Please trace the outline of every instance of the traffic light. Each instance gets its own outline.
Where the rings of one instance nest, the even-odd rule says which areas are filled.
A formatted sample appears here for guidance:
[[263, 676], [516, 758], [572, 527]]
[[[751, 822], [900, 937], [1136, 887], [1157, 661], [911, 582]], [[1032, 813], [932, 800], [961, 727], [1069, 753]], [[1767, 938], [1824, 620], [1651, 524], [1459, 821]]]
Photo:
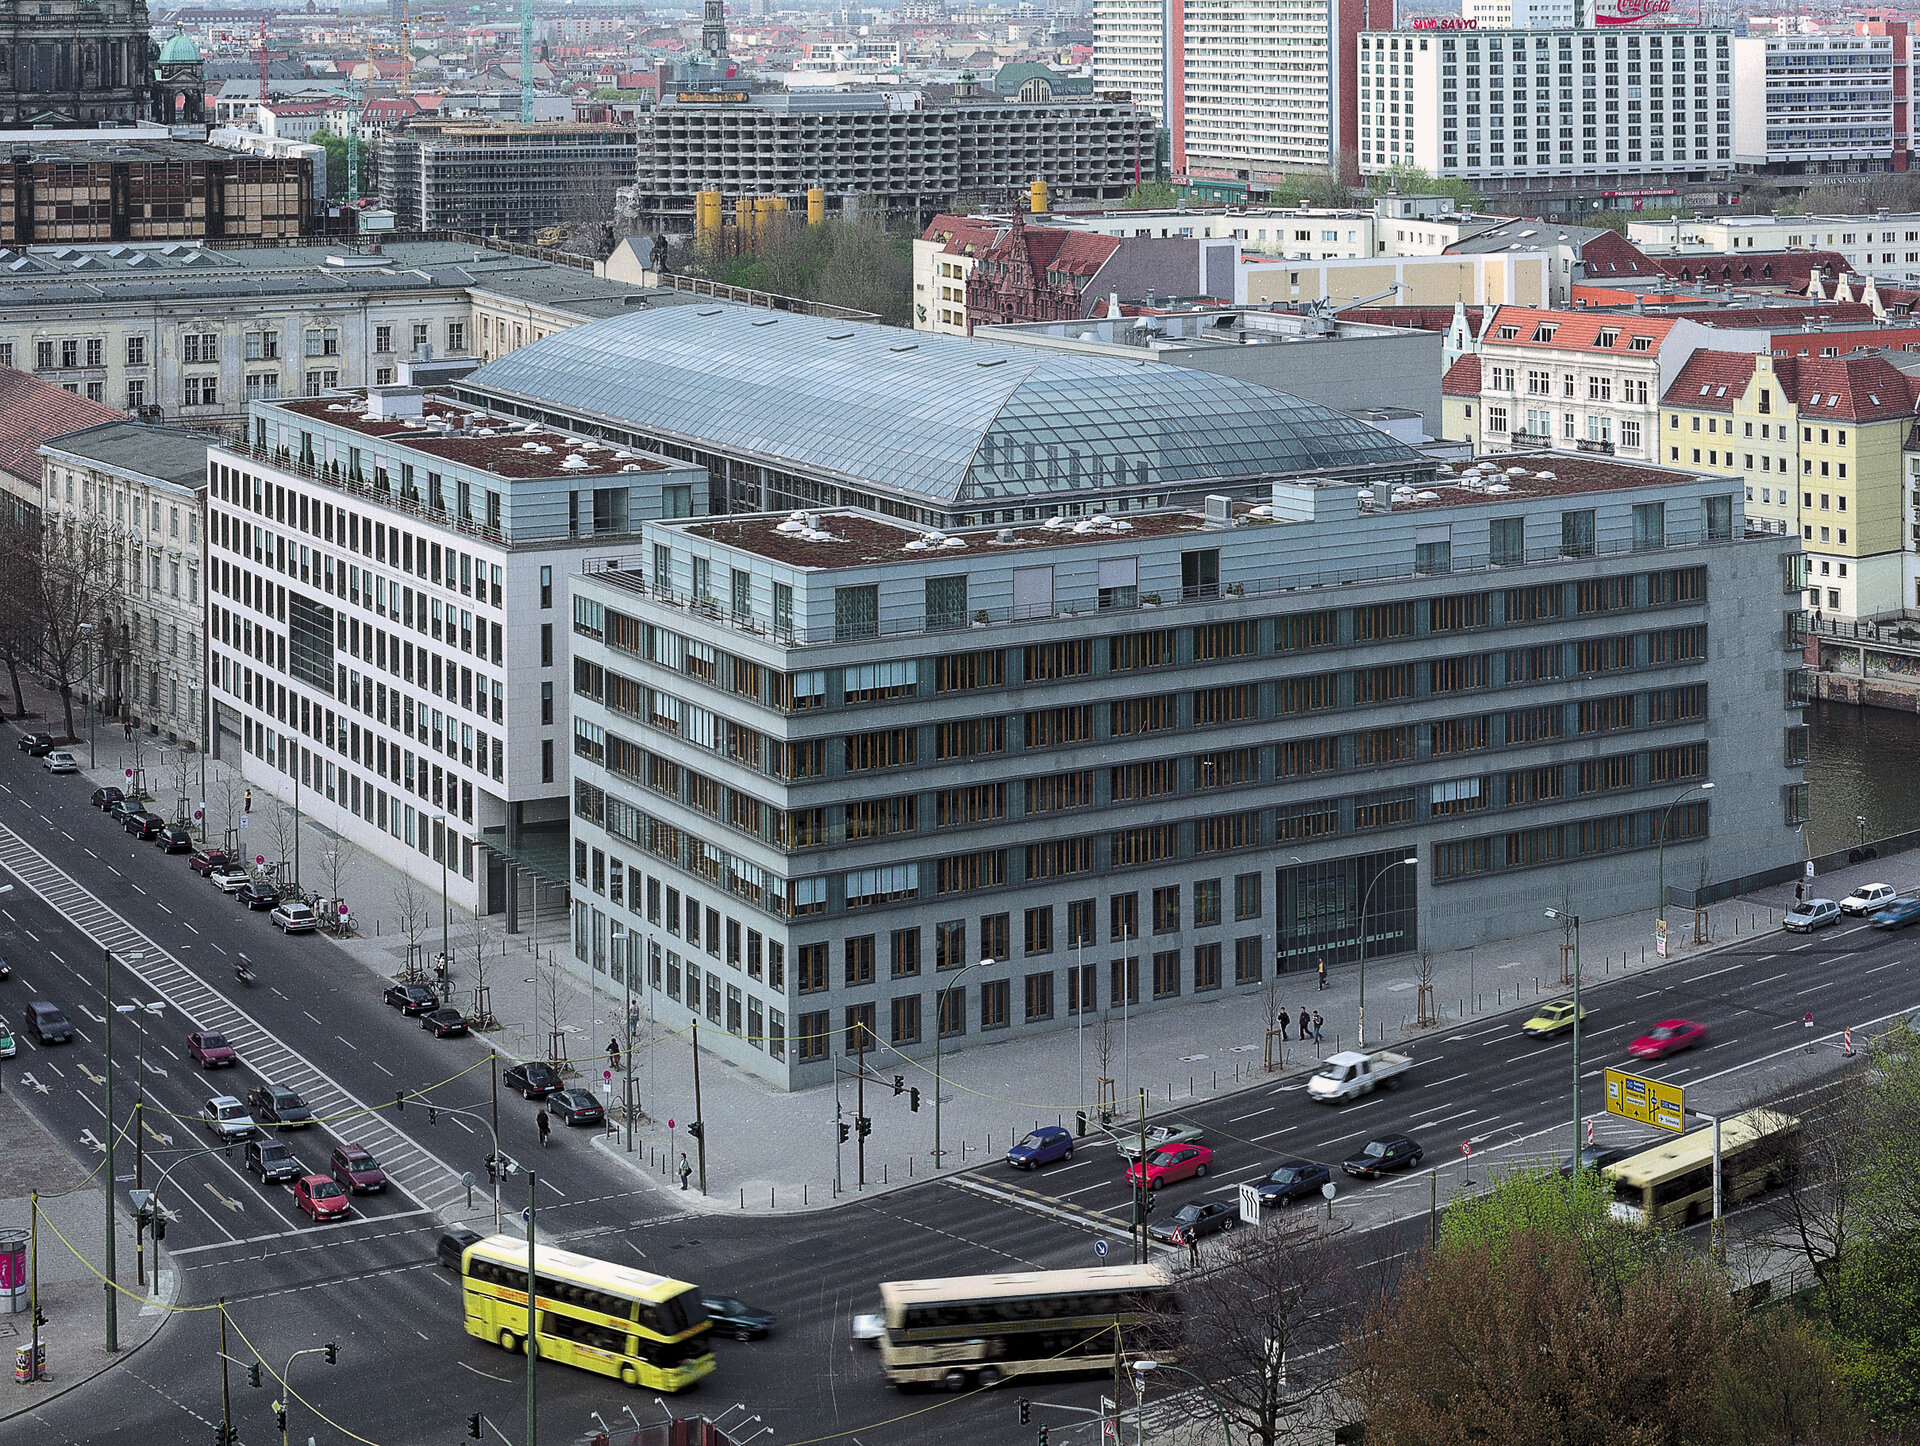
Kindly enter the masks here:
[[910, 1110], [918, 1113], [921, 1105], [921, 1093], [919, 1087], [912, 1087], [909, 1092]]
[[1026, 1398], [1019, 1398], [1018, 1402], [1019, 1418], [1020, 1424], [1025, 1425], [1030, 1424], [1030, 1401]]
[[156, 1207], [151, 1220], [151, 1229], [152, 1239], [156, 1242], [163, 1241], [166, 1233], [167, 1220], [165, 1214]]
[[903, 1093], [905, 1088], [905, 1083], [904, 1076], [900, 1074], [896, 1074], [893, 1078], [893, 1093], [896, 1097]]
[[689, 1137], [697, 1141], [704, 1140], [704, 1125], [702, 1121], [696, 1120], [689, 1123], [687, 1130]]
[[472, 1439], [481, 1439], [481, 1422], [482, 1418], [479, 1413], [471, 1414], [468, 1420], [468, 1436]]
[[325, 1362], [330, 1365], [336, 1364], [337, 1360], [337, 1347], [335, 1342], [328, 1342], [325, 1347]]
[[836, 1123], [838, 1143], [845, 1143], [849, 1139], [850, 1133], [849, 1125], [846, 1122], [842, 1121]]
[[260, 1363], [256, 1362], [248, 1366], [248, 1382], [251, 1388], [259, 1388], [262, 1384], [262, 1372]]
[[861, 1139], [867, 1138], [872, 1133], [872, 1122], [870, 1118], [863, 1115], [856, 1118], [857, 1133]]
[[1038, 1430], [1038, 1446], [1047, 1446], [1048, 1431], [1046, 1425], [1041, 1425]]
[[429, 1107], [429, 1125], [437, 1125], [437, 1108], [431, 1104]]
[[395, 1090], [395, 1106], [397, 1112], [404, 1112], [405, 1094], [404, 1090]]
[[287, 1409], [284, 1402], [275, 1402], [276, 1427], [284, 1433], [287, 1427], [288, 1417]]

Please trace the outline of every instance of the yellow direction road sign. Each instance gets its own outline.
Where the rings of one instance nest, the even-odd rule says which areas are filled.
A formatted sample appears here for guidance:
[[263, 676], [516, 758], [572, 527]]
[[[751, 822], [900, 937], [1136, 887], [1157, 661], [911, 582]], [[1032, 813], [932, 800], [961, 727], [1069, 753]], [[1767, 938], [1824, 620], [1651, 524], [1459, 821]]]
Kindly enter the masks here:
[[1677, 1133], [1684, 1132], [1684, 1087], [1609, 1068], [1604, 1073], [1606, 1112]]

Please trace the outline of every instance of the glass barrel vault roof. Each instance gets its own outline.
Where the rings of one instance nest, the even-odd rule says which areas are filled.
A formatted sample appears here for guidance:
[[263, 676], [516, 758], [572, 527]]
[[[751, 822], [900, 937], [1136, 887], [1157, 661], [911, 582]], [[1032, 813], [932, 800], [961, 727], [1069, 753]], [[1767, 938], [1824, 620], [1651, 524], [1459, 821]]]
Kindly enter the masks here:
[[1412, 459], [1416, 454], [1381, 431], [1319, 404], [1236, 379], [1160, 362], [1067, 353], [740, 306], [681, 306], [588, 322], [521, 347], [470, 375], [467, 387], [677, 438], [724, 453], [751, 455], [794, 472], [832, 475], [854, 483], [950, 504], [1111, 487], [1187, 485]]

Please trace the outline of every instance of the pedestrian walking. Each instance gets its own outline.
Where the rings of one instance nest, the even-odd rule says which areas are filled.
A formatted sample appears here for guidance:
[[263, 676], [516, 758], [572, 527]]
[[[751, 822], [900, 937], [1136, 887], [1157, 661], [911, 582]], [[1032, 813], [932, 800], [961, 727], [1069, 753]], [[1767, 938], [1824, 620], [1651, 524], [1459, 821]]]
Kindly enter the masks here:
[[1313, 1040], [1317, 1044], [1322, 1043], [1323, 1018], [1317, 1010], [1312, 1015]]
[[1190, 1267], [1197, 1269], [1200, 1265], [1200, 1253], [1196, 1230], [1188, 1229], [1185, 1233], [1185, 1243], [1188, 1250]]
[[620, 1047], [617, 1038], [610, 1037], [607, 1046], [607, 1052], [610, 1070], [618, 1072], [620, 1065]]
[[1292, 1017], [1283, 1006], [1279, 1011], [1277, 1017], [1277, 1023], [1282, 1036], [1283, 1042], [1287, 1040]]
[[1805, 894], [1804, 882], [1797, 882], [1795, 892], [1796, 902], [1800, 902], [1804, 900], [1804, 892]]
[[629, 1036], [639, 1031], [640, 1025], [640, 1013], [637, 1003], [630, 1004], [628, 1015], [628, 1030]]
[[1320, 956], [1317, 961], [1318, 988], [1323, 991], [1327, 988], [1327, 971], [1324, 956]]
[[680, 1180], [680, 1188], [683, 1192], [688, 1190], [692, 1169], [686, 1154], [682, 1152], [680, 1156], [678, 1171]]
[[541, 1144], [543, 1148], [548, 1144], [551, 1126], [548, 1112], [543, 1104], [537, 1115], [536, 1120]]

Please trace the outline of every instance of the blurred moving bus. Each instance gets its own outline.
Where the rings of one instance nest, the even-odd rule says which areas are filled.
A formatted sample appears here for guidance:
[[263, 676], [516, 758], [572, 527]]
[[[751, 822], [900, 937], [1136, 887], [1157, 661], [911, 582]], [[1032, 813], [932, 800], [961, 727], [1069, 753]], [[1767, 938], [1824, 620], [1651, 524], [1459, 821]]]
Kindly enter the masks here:
[[[1613, 1217], [1644, 1229], [1661, 1224], [1683, 1225], [1695, 1219], [1711, 1218], [1712, 1206], [1713, 1129], [1710, 1125], [1659, 1143], [1604, 1168], [1603, 1175], [1613, 1184]], [[1780, 1184], [1791, 1167], [1789, 1152], [1801, 1124], [1796, 1117], [1758, 1108], [1721, 1121], [1722, 1203], [1723, 1213], [1738, 1202]]]

